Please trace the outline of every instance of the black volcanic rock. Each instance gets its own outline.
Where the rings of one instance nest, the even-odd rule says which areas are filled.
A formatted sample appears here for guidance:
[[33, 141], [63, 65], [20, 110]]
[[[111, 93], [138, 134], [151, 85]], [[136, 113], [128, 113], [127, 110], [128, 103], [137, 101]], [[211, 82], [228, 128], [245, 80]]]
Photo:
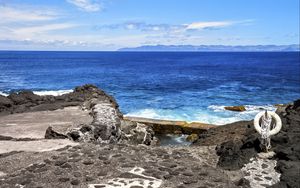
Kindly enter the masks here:
[[0, 111], [4, 111], [10, 108], [11, 106], [12, 108], [13, 102], [14, 101], [12, 101], [8, 98], [4, 96], [0, 95]]
[[57, 133], [56, 130], [55, 132], [51, 126], [49, 127], [48, 127], [45, 134], [45, 138], [48, 139], [64, 139], [68, 137], [63, 134]]
[[273, 149], [276, 154], [275, 158], [276, 158], [278, 162], [277, 165], [276, 170], [281, 173], [280, 182], [279, 184], [276, 184], [272, 187], [298, 187], [300, 184], [299, 174], [300, 170], [300, 144], [299, 146], [300, 140], [300, 99], [293, 102], [295, 103], [290, 104], [283, 109], [278, 109], [277, 111], [283, 122], [283, 127], [279, 134], [275, 135], [272, 141]]
[[38, 103], [36, 102], [41, 101], [42, 97], [33, 93], [32, 91], [22, 91], [18, 93], [13, 93], [8, 96], [7, 98], [11, 99], [14, 103], [16, 105], [24, 104], [27, 103], [31, 102], [32, 103]]
[[36, 111], [40, 111], [55, 110], [70, 106], [79, 106], [93, 98], [96, 98], [102, 101], [106, 101], [111, 103], [115, 108], [119, 116], [123, 116], [122, 115], [118, 108], [118, 105], [113, 97], [107, 94], [103, 91], [99, 89], [95, 86], [90, 84], [87, 84], [82, 86], [76, 87], [73, 92], [59, 96], [50, 96], [52, 95], [40, 96], [35, 94], [31, 91], [23, 91], [15, 93], [11, 93], [8, 97], [2, 96], [0, 94], [0, 116], [9, 114], [14, 113], [19, 113]]
[[[226, 125], [211, 129], [200, 135], [195, 145], [210, 145], [217, 144], [216, 150], [219, 157], [218, 166], [224, 169], [231, 170], [236, 170], [242, 168], [244, 164], [249, 163], [250, 158], [255, 157], [259, 151], [261, 153], [259, 135], [254, 129], [253, 122], [237, 122], [235, 123]], [[281, 130], [278, 134], [271, 137], [271, 141], [272, 149], [276, 154], [274, 158], [278, 161], [276, 169], [281, 175], [279, 183], [272, 186], [273, 187], [296, 187], [300, 185], [299, 173], [300, 171], [300, 116], [300, 100], [297, 100], [292, 103], [278, 108], [276, 112], [281, 118], [283, 126]]]
[[255, 157], [260, 150], [260, 142], [257, 136], [258, 135], [252, 135], [242, 140], [233, 140], [226, 142], [222, 143], [222, 144], [217, 146], [216, 151], [217, 149], [217, 153], [220, 157], [217, 165], [227, 170], [236, 170], [242, 168], [244, 164], [248, 163], [249, 162], [251, 158]]

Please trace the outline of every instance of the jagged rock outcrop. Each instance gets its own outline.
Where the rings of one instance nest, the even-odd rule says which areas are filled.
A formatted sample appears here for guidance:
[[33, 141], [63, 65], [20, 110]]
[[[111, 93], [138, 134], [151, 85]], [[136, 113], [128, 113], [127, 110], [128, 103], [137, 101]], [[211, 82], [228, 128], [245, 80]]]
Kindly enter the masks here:
[[122, 137], [120, 142], [122, 143], [135, 144], [133, 145], [139, 144], [152, 145], [156, 145], [158, 144], [158, 140], [155, 136], [155, 132], [154, 132], [152, 127], [141, 123], [123, 120], [122, 123]]
[[59, 96], [50, 96], [52, 95], [40, 96], [35, 94], [31, 91], [21, 91], [16, 93], [12, 93], [6, 97], [0, 95], [0, 115], [4, 115], [18, 113], [38, 111], [55, 110], [63, 108], [69, 106], [81, 106], [85, 102], [95, 98], [99, 100], [104, 101], [109, 103], [116, 109], [119, 116], [122, 115], [118, 108], [118, 105], [113, 97], [107, 94], [103, 91], [99, 89], [95, 86], [90, 84], [87, 84], [83, 86], [76, 87], [73, 92]]
[[[57, 139], [68, 138], [74, 141], [79, 142], [108, 143], [120, 143], [139, 144], [152, 145], [157, 142], [154, 136], [154, 132], [152, 127], [143, 124], [131, 122], [132, 123], [124, 123], [122, 114], [119, 110], [115, 99], [93, 85], [87, 85], [75, 88], [74, 92], [56, 97], [52, 97], [54, 102], [62, 100], [72, 102], [79, 102], [83, 110], [89, 110], [93, 120], [90, 124], [83, 124], [63, 132], [52, 127], [48, 128], [45, 135], [45, 138], [50, 139]], [[56, 102], [52, 103], [56, 105]]]
[[216, 150], [217, 154], [220, 156], [219, 160], [218, 165], [224, 169], [229, 170], [236, 170], [242, 168], [244, 164], [249, 162], [250, 158], [254, 157], [259, 150], [260, 150], [260, 146], [259, 135], [255, 130], [253, 126], [253, 121], [241, 121], [210, 129], [203, 133], [199, 135], [199, 139], [192, 144], [197, 146], [210, 145], [217, 145]]
[[118, 105], [114, 99], [114, 98], [108, 95], [103, 91], [92, 85], [85, 85], [80, 87], [76, 87], [74, 91], [71, 93], [56, 97], [53, 97], [54, 101], [61, 100], [72, 102], [74, 101], [79, 102], [83, 109], [90, 110], [90, 113], [93, 118], [93, 122], [89, 125], [83, 125], [79, 127], [74, 128], [65, 133], [56, 132], [51, 128], [49, 127], [45, 134], [45, 138], [69, 138], [75, 141], [82, 142], [114, 143], [115, 143], [120, 139], [121, 133], [120, 127], [122, 115], [118, 108]]

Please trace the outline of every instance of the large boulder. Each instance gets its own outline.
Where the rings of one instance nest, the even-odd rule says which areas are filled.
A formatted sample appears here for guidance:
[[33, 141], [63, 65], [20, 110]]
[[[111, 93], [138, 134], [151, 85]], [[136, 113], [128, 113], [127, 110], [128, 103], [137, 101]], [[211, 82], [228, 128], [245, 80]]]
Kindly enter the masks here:
[[63, 134], [58, 132], [58, 131], [53, 130], [53, 129], [51, 126], [47, 128], [45, 134], [45, 139], [63, 139], [68, 138], [67, 136]]
[[[103, 91], [92, 85], [83, 85], [85, 86], [76, 87], [72, 93], [66, 94], [58, 97], [54, 97], [55, 103], [52, 105], [57, 104], [64, 107], [66, 103], [69, 104], [75, 105], [79, 102], [83, 109], [90, 111], [90, 115], [94, 118], [90, 125], [84, 125], [78, 128], [74, 128], [64, 135], [71, 139], [75, 141], [84, 142], [112, 143], [116, 143], [120, 139], [121, 133], [120, 127], [122, 115], [118, 108], [118, 104], [116, 102], [114, 98], [108, 95]], [[54, 96], [47, 96], [48, 99]]]
[[91, 124], [95, 127], [94, 134], [95, 138], [98, 142], [115, 143], [118, 141], [121, 135], [121, 128], [120, 130], [121, 122], [121, 118], [118, 113], [118, 110], [110, 103], [100, 103], [99, 101], [99, 103], [95, 105], [92, 109], [92, 115], [94, 119], [93, 123]]
[[222, 167], [223, 169], [230, 170], [236, 170], [240, 169], [245, 165], [243, 164], [249, 163], [250, 159], [256, 156], [259, 151], [260, 153], [260, 142], [257, 136], [258, 135], [253, 135], [241, 140], [231, 140], [223, 143], [217, 146], [216, 149], [217, 153], [220, 157], [218, 162], [218, 166]]
[[152, 126], [150, 126], [140, 123], [132, 121], [124, 120], [121, 122], [122, 133], [120, 141], [122, 143], [137, 145], [138, 144], [152, 145], [156, 145], [158, 144], [158, 140], [155, 136], [155, 133]]

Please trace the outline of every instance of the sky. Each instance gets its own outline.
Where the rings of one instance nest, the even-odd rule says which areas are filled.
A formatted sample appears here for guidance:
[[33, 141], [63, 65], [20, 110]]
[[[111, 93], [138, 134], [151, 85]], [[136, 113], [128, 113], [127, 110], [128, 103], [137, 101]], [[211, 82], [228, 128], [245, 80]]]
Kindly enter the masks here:
[[125, 47], [133, 47], [145, 45], [266, 45], [271, 44], [280, 45], [299, 44], [299, 11], [300, 7], [299, 0], [0, 0], [0, 50], [105, 50], [115, 50]]

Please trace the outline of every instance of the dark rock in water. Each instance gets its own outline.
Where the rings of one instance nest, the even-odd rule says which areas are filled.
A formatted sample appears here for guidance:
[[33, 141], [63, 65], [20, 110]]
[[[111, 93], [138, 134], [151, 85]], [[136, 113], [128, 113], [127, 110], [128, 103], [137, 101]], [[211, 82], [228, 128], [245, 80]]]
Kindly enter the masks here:
[[228, 106], [224, 107], [225, 110], [234, 111], [241, 112], [246, 111], [246, 108], [243, 106]]
[[50, 126], [51, 127], [48, 127], [45, 134], [45, 138], [48, 139], [63, 139], [68, 138], [66, 135], [59, 133], [53, 130], [54, 129]]

